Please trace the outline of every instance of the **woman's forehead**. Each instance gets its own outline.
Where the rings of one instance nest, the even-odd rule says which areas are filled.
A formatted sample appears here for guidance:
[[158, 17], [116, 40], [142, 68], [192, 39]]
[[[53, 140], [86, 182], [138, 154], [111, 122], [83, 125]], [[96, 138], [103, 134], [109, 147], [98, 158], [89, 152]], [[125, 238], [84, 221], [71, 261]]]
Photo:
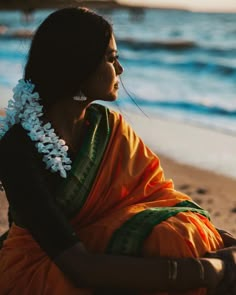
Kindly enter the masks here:
[[108, 55], [110, 53], [117, 52], [117, 46], [116, 41], [114, 36], [112, 34], [112, 36], [108, 45], [107, 51]]

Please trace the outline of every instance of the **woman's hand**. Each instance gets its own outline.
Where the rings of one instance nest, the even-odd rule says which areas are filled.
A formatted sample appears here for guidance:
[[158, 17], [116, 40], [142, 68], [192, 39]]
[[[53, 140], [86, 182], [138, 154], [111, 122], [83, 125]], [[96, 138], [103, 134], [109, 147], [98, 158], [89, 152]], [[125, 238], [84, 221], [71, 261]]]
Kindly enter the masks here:
[[206, 256], [208, 258], [217, 258], [221, 259], [224, 263], [224, 275], [218, 286], [213, 294], [216, 295], [235, 295], [236, 293], [236, 246], [232, 246], [234, 247], [230, 247], [226, 248], [213, 252], [208, 253]]
[[226, 231], [221, 229], [217, 229], [217, 230], [219, 233], [224, 243], [225, 247], [227, 247], [236, 246], [236, 238], [230, 233]]
[[217, 258], [213, 257], [215, 258], [200, 258], [200, 261], [203, 267], [204, 271], [204, 285], [207, 289], [208, 291], [207, 295], [214, 295], [217, 293], [215, 293], [218, 287], [224, 276], [224, 272], [225, 266], [224, 268], [224, 263], [221, 259]]

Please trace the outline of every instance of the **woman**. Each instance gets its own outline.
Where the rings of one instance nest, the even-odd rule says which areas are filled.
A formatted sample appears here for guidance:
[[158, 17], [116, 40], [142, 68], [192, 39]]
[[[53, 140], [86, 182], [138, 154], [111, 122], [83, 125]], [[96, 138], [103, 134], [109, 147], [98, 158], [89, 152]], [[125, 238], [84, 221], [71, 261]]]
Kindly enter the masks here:
[[[0, 178], [6, 191], [14, 223], [0, 253], [0, 294], [20, 294], [38, 294], [93, 294], [95, 289], [100, 293], [117, 294], [133, 293], [174, 294], [180, 290], [184, 294], [206, 294], [206, 289], [219, 290], [233, 294], [235, 275], [234, 248], [213, 252], [224, 247], [221, 235], [232, 244], [235, 240], [226, 234], [220, 234], [209, 221], [207, 212], [202, 209], [186, 195], [174, 190], [173, 182], [165, 180], [159, 160], [143, 143], [126, 123], [121, 115], [98, 104], [91, 104], [96, 100], [113, 101], [117, 99], [119, 84], [118, 76], [124, 71], [118, 59], [116, 42], [110, 24], [100, 16], [84, 8], [70, 8], [54, 12], [40, 25], [33, 39], [25, 72], [24, 80], [20, 80], [14, 91], [14, 101], [10, 102], [3, 121], [0, 136]], [[209, 258], [200, 258], [209, 253]], [[138, 258], [128, 256], [144, 256]]]

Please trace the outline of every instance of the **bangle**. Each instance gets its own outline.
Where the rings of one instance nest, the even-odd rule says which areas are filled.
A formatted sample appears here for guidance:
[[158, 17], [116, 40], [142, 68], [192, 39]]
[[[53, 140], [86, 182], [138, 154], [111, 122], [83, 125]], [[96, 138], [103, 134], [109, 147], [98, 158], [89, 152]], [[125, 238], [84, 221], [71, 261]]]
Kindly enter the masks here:
[[[178, 262], [175, 260], [168, 260], [168, 279], [170, 283], [172, 283], [176, 282], [178, 274]], [[204, 267], [202, 263], [199, 259], [193, 258], [191, 259], [197, 264], [198, 268], [200, 282], [203, 283], [205, 282], [205, 272]]]
[[168, 278], [170, 282], [175, 282], [177, 278], [178, 270], [178, 264], [176, 260], [168, 260]]
[[202, 263], [199, 259], [195, 258], [192, 259], [198, 264], [199, 272], [199, 276], [201, 283], [205, 282], [205, 271]]

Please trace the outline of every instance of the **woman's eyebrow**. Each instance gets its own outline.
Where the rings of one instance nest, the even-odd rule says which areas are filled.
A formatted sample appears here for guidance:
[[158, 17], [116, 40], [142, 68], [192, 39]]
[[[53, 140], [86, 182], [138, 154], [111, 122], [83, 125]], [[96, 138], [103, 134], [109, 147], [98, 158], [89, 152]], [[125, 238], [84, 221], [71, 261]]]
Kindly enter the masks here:
[[107, 53], [108, 54], [114, 53], [118, 53], [119, 52], [115, 49], [109, 49]]

